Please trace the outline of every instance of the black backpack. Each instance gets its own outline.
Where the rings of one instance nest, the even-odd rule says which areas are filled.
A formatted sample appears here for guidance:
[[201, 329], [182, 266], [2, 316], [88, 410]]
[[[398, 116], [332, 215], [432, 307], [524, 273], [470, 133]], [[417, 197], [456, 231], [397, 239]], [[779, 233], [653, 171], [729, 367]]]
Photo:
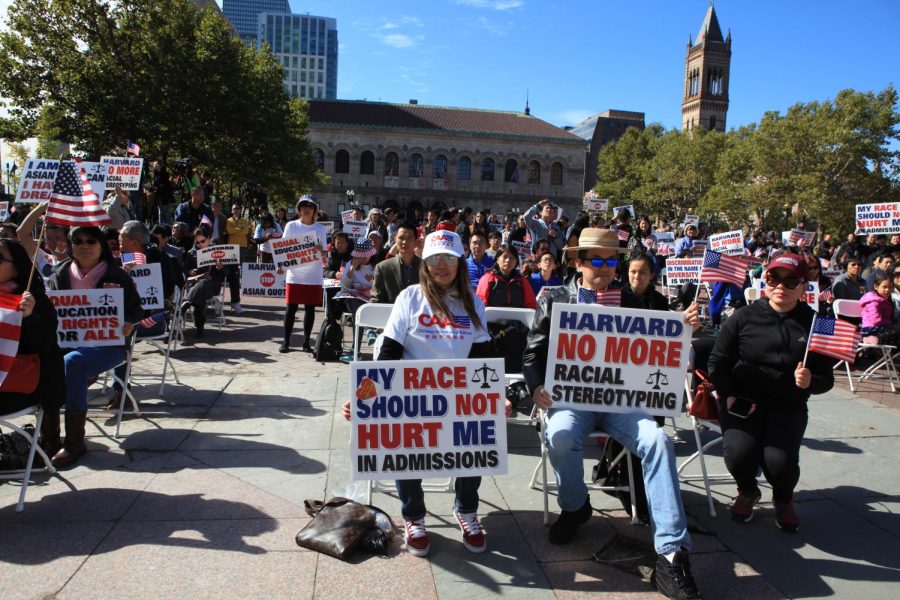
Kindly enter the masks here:
[[313, 352], [314, 358], [321, 362], [325, 362], [338, 361], [343, 351], [343, 339], [344, 335], [343, 328], [339, 322], [332, 318], [326, 318], [319, 332]]
[[499, 320], [487, 324], [493, 350], [492, 355], [499, 358], [504, 358], [505, 373], [521, 373], [523, 366], [523, 354], [526, 344], [529, 329], [522, 321], [512, 320]]
[[[605, 486], [627, 486], [630, 478], [634, 480], [635, 502], [639, 519], [644, 523], [649, 523], [649, 512], [642, 472], [641, 460], [632, 452], [632, 472], [628, 474], [628, 460], [624, 457], [616, 465], [610, 466], [619, 454], [625, 448], [612, 437], [607, 437], [603, 456], [593, 468], [593, 482]], [[631, 516], [631, 501], [629, 492], [625, 489], [620, 491], [604, 491], [608, 494], [618, 498], [629, 516]]]

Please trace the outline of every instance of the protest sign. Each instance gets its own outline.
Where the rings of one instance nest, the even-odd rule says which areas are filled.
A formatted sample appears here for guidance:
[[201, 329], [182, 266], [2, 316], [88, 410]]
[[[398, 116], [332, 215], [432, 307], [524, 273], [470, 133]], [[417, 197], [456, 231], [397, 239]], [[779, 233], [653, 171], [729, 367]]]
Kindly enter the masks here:
[[119, 186], [126, 191], [140, 190], [140, 182], [143, 162], [143, 158], [106, 156], [101, 156], [101, 162], [106, 166], [106, 189], [109, 190]]
[[224, 265], [235, 265], [240, 264], [239, 246], [235, 245], [214, 245], [197, 251], [197, 268], [214, 265], [219, 261]]
[[550, 295], [554, 290], [559, 289], [565, 286], [552, 286], [546, 285], [540, 288], [537, 297], [538, 301], [539, 300]]
[[665, 271], [666, 285], [680, 285], [691, 282], [698, 282], [703, 260], [702, 258], [689, 258], [681, 259], [671, 258], [666, 261]]
[[511, 241], [510, 246], [517, 252], [519, 259], [519, 266], [521, 267], [522, 263], [530, 256], [530, 245], [526, 242], [515, 241]]
[[685, 215], [684, 225], [685, 229], [688, 225], [693, 225], [699, 229], [699, 215]]
[[326, 235], [330, 236], [333, 231], [335, 227], [335, 223], [332, 221], [319, 221], [318, 223], [324, 227]]
[[368, 225], [367, 221], [347, 221], [343, 223], [343, 231], [348, 235], [349, 239], [354, 240], [364, 237]]
[[614, 217], [618, 215], [619, 211], [625, 210], [631, 215], [631, 219], [636, 219], [636, 214], [634, 210], [633, 205], [629, 204], [627, 205], [617, 206], [612, 209], [612, 213]]
[[810, 247], [815, 236], [815, 232], [808, 232], [797, 229], [792, 229], [788, 232], [788, 240], [786, 243], [789, 245], [803, 247]]
[[120, 288], [100, 288], [83, 290], [47, 291], [47, 295], [56, 310], [58, 318], [57, 331], [60, 348], [71, 348], [124, 345], [125, 341], [122, 330], [125, 322], [123, 304], [124, 290]]
[[107, 167], [103, 163], [95, 162], [88, 162], [82, 161], [80, 164], [81, 168], [84, 169], [86, 177], [92, 190], [102, 202], [106, 194], [106, 187]]
[[709, 236], [709, 248], [714, 251], [721, 253], [732, 255], [740, 255], [744, 254], [743, 235], [740, 230], [736, 230]]
[[609, 200], [604, 198], [603, 199], [598, 198], [594, 199], [587, 200], [587, 208], [588, 212], [605, 213], [608, 208]]
[[[814, 311], [818, 312], [819, 308], [819, 286], [818, 282], [812, 281], [808, 283], [807, 288], [799, 300], [804, 302], [810, 306]], [[762, 298], [766, 296], [765, 291], [766, 285], [764, 279], [760, 279], [757, 283], [758, 293], [758, 297]]]
[[891, 234], [900, 233], [900, 203], [875, 203], [871, 204], [856, 204], [856, 234]]
[[709, 240], [703, 239], [695, 239], [692, 243], [692, 247], [691, 249], [693, 257], [702, 257], [707, 249], [709, 244]]
[[584, 304], [557, 304], [551, 322], [545, 385], [555, 408], [568, 408], [587, 411], [623, 413], [636, 412], [669, 417], [681, 414], [684, 384], [690, 356], [692, 329], [683, 322], [682, 314]]
[[655, 245], [658, 256], [669, 256], [674, 254], [675, 250], [675, 243], [674, 234], [671, 232], [654, 232], [651, 237], [655, 241]]
[[7, 221], [9, 214], [9, 201], [4, 201], [0, 203], [0, 221]]
[[500, 475], [507, 473], [507, 455], [503, 358], [478, 359], [355, 362], [350, 364], [351, 433], [352, 477], [354, 481], [376, 479], [414, 479], [439, 477]]
[[292, 268], [320, 260], [320, 250], [317, 236], [313, 233], [308, 233], [296, 238], [284, 238], [271, 241], [272, 256], [274, 264], [279, 268]]
[[349, 209], [341, 212], [341, 219], [343, 225], [353, 220], [354, 213], [354, 209]]
[[827, 277], [833, 281], [838, 277], [842, 275], [844, 271], [839, 268], [833, 269], [827, 268], [829, 269], [823, 268], [821, 274], [826, 277]]
[[279, 274], [274, 264], [262, 263], [242, 263], [241, 282], [242, 286], [241, 295], [250, 297], [285, 298], [285, 276], [283, 272]]
[[146, 310], [160, 309], [164, 308], [164, 295], [161, 268], [161, 263], [146, 263], [148, 264], [138, 265], [130, 268], [128, 272], [135, 284], [140, 297], [142, 307]]
[[37, 159], [30, 159], [26, 161], [18, 187], [15, 202], [38, 203], [49, 202], [56, 176], [61, 163], [57, 160]]

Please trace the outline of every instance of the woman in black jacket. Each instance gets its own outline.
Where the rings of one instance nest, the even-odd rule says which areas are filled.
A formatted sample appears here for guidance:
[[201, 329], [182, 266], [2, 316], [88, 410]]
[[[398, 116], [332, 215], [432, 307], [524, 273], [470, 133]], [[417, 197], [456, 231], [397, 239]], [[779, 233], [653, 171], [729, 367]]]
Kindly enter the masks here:
[[765, 270], [766, 296], [734, 313], [723, 325], [709, 360], [710, 375], [720, 398], [719, 414], [723, 430], [725, 464], [738, 485], [738, 494], [731, 508], [732, 518], [740, 522], [751, 521], [754, 505], [762, 498], [755, 478], [760, 465], [773, 490], [777, 526], [785, 531], [796, 531], [800, 525], [792, 501], [793, 491], [799, 479], [799, 449], [808, 422], [807, 403], [810, 394], [820, 394], [830, 390], [834, 383], [832, 371], [834, 360], [816, 353], [809, 353], [804, 366], [803, 361], [815, 313], [808, 305], [800, 301], [809, 277], [806, 261], [796, 254], [784, 253], [771, 261]]
[[60, 449], [60, 423], [59, 410], [65, 399], [65, 374], [62, 355], [57, 342], [57, 317], [56, 312], [45, 292], [42, 278], [38, 274], [32, 278], [30, 288], [26, 289], [32, 264], [25, 250], [18, 241], [0, 238], [0, 290], [4, 293], [22, 295], [22, 300], [18, 308], [23, 311], [17, 355], [38, 354], [40, 370], [37, 387], [32, 394], [6, 392], [0, 393], [0, 404], [3, 413], [11, 413], [39, 403], [45, 411], [41, 427], [40, 444], [50, 457]]
[[186, 281], [191, 284], [185, 294], [185, 298], [180, 308], [183, 315], [192, 305], [196, 332], [195, 336], [198, 340], [204, 338], [204, 329], [206, 321], [206, 305], [208, 301], [220, 293], [225, 277], [224, 266], [219, 262], [213, 265], [206, 265], [198, 268], [197, 252], [208, 247], [210, 243], [210, 238], [205, 228], [199, 226], [194, 232], [194, 248], [185, 254], [185, 271]]
[[630, 290], [641, 299], [644, 309], [668, 311], [670, 307], [668, 300], [651, 284], [654, 277], [654, 266], [651, 257], [644, 253], [633, 254], [629, 261], [627, 269], [628, 283], [625, 287]]

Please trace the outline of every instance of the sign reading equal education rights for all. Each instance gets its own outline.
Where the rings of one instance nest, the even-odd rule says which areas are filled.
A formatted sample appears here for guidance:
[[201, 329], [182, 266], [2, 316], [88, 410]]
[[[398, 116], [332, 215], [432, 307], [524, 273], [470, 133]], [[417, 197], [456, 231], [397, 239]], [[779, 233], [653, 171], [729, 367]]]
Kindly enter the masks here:
[[224, 265], [236, 265], [240, 264], [239, 245], [214, 245], [197, 251], [197, 264], [198, 268], [214, 265], [219, 261]]
[[271, 241], [273, 261], [276, 267], [284, 269], [299, 266], [320, 260], [320, 251], [318, 245], [318, 237], [314, 234], [306, 234], [297, 238], [283, 238]]
[[47, 295], [57, 312], [57, 331], [60, 348], [69, 348], [124, 345], [125, 341], [123, 336], [124, 314], [123, 305], [124, 291], [120, 288], [102, 288], [82, 290], [47, 291]]
[[356, 362], [350, 364], [352, 477], [354, 481], [364, 480], [499, 475], [507, 473], [507, 451], [503, 359], [429, 360]]
[[285, 298], [285, 273], [279, 273], [273, 263], [243, 263], [242, 267], [241, 280], [242, 288], [241, 292], [242, 296], [253, 297]]
[[596, 305], [560, 304], [553, 307], [545, 386], [556, 408], [563, 407], [587, 411], [624, 413], [635, 412], [671, 417], [681, 414], [683, 392], [690, 352], [691, 328], [684, 323], [681, 313], [611, 307]]

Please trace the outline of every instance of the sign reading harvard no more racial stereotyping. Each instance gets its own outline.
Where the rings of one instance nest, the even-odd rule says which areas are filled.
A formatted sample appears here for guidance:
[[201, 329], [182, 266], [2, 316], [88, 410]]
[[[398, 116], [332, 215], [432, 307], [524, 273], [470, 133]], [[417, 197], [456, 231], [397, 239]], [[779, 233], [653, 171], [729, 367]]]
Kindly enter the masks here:
[[635, 412], [674, 417], [681, 413], [683, 388], [690, 354], [691, 328], [685, 324], [680, 313], [608, 307], [597, 305], [559, 304], [553, 307], [545, 386], [556, 408], [568, 408], [587, 411], [624, 413]]
[[119, 185], [123, 191], [134, 191], [140, 189], [140, 182], [143, 163], [143, 158], [131, 157], [101, 156], [101, 162], [106, 168], [106, 177], [105, 182], [107, 190], [115, 189]]
[[125, 341], [123, 335], [124, 316], [123, 303], [124, 291], [120, 288], [102, 288], [81, 290], [47, 291], [48, 296], [56, 310], [58, 319], [57, 330], [60, 348], [72, 348], [96, 346], [110, 346], [123, 345]]
[[503, 359], [461, 359], [457, 360], [430, 360], [355, 362], [350, 365], [352, 480], [393, 479], [414, 479], [438, 477], [499, 475], [507, 473], [507, 453]]
[[900, 233], [900, 203], [875, 203], [871, 204], [856, 204], [856, 233], [865, 234], [891, 234]]

